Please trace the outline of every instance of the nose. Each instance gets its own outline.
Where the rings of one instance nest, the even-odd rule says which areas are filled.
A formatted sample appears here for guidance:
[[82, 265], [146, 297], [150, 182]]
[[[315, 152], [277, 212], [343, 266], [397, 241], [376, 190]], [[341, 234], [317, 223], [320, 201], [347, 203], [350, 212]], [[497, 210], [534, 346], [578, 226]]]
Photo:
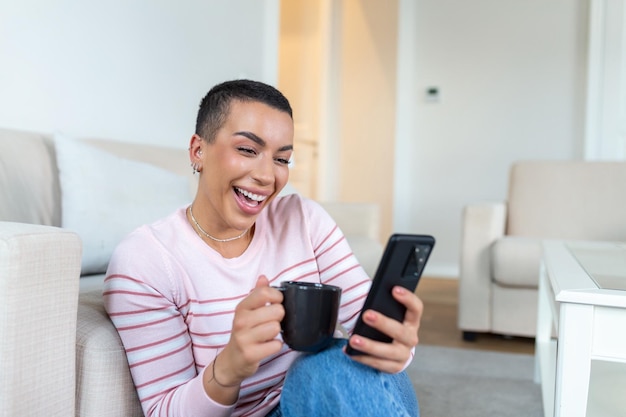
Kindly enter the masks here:
[[264, 156], [258, 159], [255, 168], [252, 173], [252, 178], [257, 182], [262, 185], [268, 185], [274, 182], [275, 174], [274, 172], [275, 166], [273, 158], [268, 157]]

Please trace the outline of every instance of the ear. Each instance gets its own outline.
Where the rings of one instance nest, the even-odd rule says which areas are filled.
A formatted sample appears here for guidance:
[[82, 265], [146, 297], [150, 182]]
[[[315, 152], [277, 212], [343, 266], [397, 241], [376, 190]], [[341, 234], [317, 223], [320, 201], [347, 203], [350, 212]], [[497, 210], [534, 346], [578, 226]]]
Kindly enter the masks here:
[[195, 163], [197, 164], [202, 162], [202, 157], [204, 141], [199, 135], [195, 134], [191, 138], [189, 148], [189, 153], [190, 161], [193, 165]]

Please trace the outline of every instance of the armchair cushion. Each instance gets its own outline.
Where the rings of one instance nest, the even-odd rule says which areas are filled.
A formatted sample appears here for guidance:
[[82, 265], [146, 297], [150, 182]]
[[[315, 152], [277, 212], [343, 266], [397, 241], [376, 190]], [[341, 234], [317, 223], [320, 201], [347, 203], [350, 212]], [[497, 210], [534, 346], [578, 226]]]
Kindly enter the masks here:
[[492, 275], [494, 281], [499, 284], [505, 286], [537, 288], [537, 282], [538, 266], [540, 262], [542, 253], [541, 239], [512, 236], [507, 236], [495, 241], [491, 249]]

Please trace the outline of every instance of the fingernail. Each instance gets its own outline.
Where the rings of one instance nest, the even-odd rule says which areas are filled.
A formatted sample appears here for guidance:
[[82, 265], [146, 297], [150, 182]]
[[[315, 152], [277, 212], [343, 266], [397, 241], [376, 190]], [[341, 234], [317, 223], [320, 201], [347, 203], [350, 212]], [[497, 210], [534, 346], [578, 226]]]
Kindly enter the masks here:
[[366, 321], [370, 322], [374, 322], [375, 321], [377, 317], [375, 313], [371, 311], [367, 311], [364, 316], [365, 316]]
[[399, 286], [394, 287], [394, 289], [396, 293], [401, 295], [406, 293], [407, 292], [406, 288]]

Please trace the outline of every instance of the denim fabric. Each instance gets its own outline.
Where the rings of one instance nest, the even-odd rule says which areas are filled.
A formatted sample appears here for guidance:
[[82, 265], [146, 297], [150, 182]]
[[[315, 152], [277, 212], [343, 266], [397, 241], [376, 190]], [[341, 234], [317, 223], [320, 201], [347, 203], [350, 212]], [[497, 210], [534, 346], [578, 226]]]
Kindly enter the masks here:
[[281, 396], [280, 405], [270, 412], [267, 416], [276, 417], [314, 417], [318, 416], [369, 417], [394, 416], [403, 417], [419, 417], [419, 409], [417, 399], [411, 382], [405, 372], [397, 374], [387, 374], [355, 362], [341, 350], [347, 341], [338, 339], [334, 345], [324, 351], [314, 355], [304, 355], [294, 363], [288, 372]]

